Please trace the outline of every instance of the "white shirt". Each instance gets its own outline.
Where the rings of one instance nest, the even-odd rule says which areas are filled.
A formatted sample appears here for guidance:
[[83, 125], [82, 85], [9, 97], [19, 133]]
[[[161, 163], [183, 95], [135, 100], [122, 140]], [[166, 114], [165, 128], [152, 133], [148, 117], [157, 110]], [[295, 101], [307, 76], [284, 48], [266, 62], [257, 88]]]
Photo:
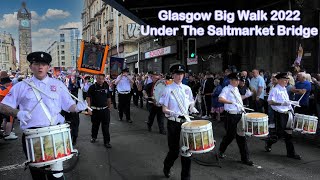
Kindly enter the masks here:
[[[178, 105], [178, 103], [175, 98], [171, 92], [175, 89], [177, 93], [176, 93], [178, 97], [182, 100], [183, 104], [183, 109], [184, 107], [185, 112], [188, 112], [189, 105], [192, 103], [194, 103], [194, 101], [191, 89], [190, 87], [181, 83], [180, 85], [179, 85], [174, 82], [171, 84], [166, 86], [165, 90], [164, 91], [159, 100], [159, 104], [160, 104], [167, 107], [170, 110], [174, 112], [184, 114], [180, 109]], [[165, 114], [167, 118], [170, 115]]]
[[116, 80], [117, 81], [119, 81], [117, 85], [117, 89], [119, 93], [127, 91], [131, 91], [131, 87], [129, 78], [126, 76], [122, 76], [122, 77], [121, 79], [121, 75], [119, 75]]
[[258, 92], [259, 87], [262, 87], [262, 91], [259, 97], [260, 99], [264, 99], [265, 91], [265, 85], [266, 87], [264, 79], [259, 75], [260, 76], [255, 77], [257, 78], [253, 77], [250, 82], [250, 88], [251, 86], [254, 90], [255, 89], [256, 92]]
[[[34, 109], [31, 113], [32, 119], [26, 123], [28, 124], [19, 123], [22, 130], [33, 127], [46, 127], [50, 125], [50, 122], [40, 104], [37, 99], [35, 94], [30, 86], [26, 83], [22, 81], [13, 86], [7, 96], [3, 99], [2, 103], [7, 105], [13, 108], [17, 108], [19, 105], [19, 109], [23, 111], [31, 111], [34, 107]], [[53, 123], [55, 125], [59, 123], [64, 123], [64, 117], [60, 113], [61, 109], [67, 111], [75, 102], [68, 93], [67, 87], [60, 81], [56, 79], [51, 78], [47, 76], [44, 80], [39, 80], [34, 77], [26, 81], [33, 81], [36, 87], [46, 93], [48, 95], [39, 92], [43, 102], [47, 107], [52, 117], [56, 117]], [[50, 97], [46, 96], [49, 95]]]
[[[219, 97], [223, 98], [229, 101], [234, 102], [239, 104], [243, 104], [243, 102], [240, 94], [239, 91], [238, 87], [233, 87], [233, 86], [229, 84], [229, 85], [223, 88], [221, 93], [220, 93]], [[225, 102], [224, 107], [224, 109], [227, 111], [237, 112], [241, 112], [241, 108], [240, 110], [236, 105], [232, 104], [226, 104]]]
[[[268, 101], [272, 101], [271, 100], [278, 103], [282, 103], [286, 101], [289, 101], [289, 98], [286, 87], [283, 87], [278, 84], [273, 88], [272, 88], [270, 92], [269, 91]], [[291, 105], [285, 106], [277, 106], [271, 105], [271, 108], [276, 111], [281, 112], [285, 112], [292, 109]]]

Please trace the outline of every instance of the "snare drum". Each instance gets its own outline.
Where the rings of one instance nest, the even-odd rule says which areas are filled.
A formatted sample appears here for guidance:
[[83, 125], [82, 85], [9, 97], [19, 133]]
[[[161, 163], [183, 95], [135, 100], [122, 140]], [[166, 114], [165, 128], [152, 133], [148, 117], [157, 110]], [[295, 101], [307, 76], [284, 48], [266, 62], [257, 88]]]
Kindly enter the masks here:
[[294, 116], [295, 122], [295, 131], [299, 131], [303, 133], [310, 134], [315, 134], [317, 129], [318, 120], [318, 117], [295, 113], [295, 118]]
[[189, 152], [197, 154], [204, 153], [211, 151], [215, 146], [212, 128], [212, 124], [210, 121], [204, 120], [194, 120], [196, 121], [187, 122], [183, 123], [181, 127], [181, 133], [183, 146], [184, 146], [188, 147], [189, 151]]
[[72, 155], [73, 149], [70, 131], [69, 124], [61, 124], [63, 125], [50, 126], [41, 128], [33, 129], [28, 129], [23, 132], [26, 136], [26, 144], [28, 160], [30, 162], [29, 166], [41, 167], [53, 164], [60, 161], [64, 161], [68, 159], [72, 158], [73, 154]]
[[268, 125], [268, 115], [263, 113], [249, 113], [245, 114], [245, 129], [246, 135], [251, 136], [260, 137], [264, 137], [268, 135], [269, 134]]

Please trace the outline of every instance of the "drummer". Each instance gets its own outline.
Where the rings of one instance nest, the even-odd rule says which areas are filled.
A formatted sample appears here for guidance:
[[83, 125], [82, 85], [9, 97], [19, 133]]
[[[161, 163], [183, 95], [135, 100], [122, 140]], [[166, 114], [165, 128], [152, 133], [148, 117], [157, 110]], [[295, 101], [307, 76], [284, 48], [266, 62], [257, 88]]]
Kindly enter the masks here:
[[[173, 65], [170, 69], [170, 71], [173, 75], [173, 84], [167, 85], [164, 92], [160, 98], [159, 103], [162, 104], [162, 109], [165, 114], [166, 118], [168, 119], [167, 123], [167, 127], [168, 141], [169, 151], [164, 161], [164, 165], [163, 172], [165, 177], [169, 178], [171, 174], [170, 170], [179, 155], [180, 147], [180, 137], [181, 127], [182, 123], [186, 122], [184, 115], [180, 109], [179, 104], [176, 100], [172, 93], [173, 91], [177, 92], [177, 96], [185, 102], [182, 105], [188, 116], [188, 108], [190, 113], [198, 113], [197, 109], [194, 106], [194, 102], [191, 89], [189, 86], [182, 84], [182, 80], [184, 76], [185, 71], [185, 67], [180, 64], [177, 65]], [[190, 175], [191, 161], [190, 157], [184, 156], [181, 153], [181, 166], [182, 164], [181, 179], [184, 180], [190, 180]]]
[[153, 92], [155, 90], [153, 90], [156, 83], [160, 78], [160, 74], [159, 73], [154, 71], [154, 72], [150, 73], [152, 74], [151, 79], [152, 77], [152, 82], [148, 84], [147, 85], [143, 91], [143, 93], [145, 97], [145, 99], [147, 99], [150, 101], [149, 106], [149, 115], [147, 124], [148, 128], [149, 133], [150, 132], [152, 131], [152, 127], [154, 120], [155, 116], [157, 116], [158, 125], [160, 134], [166, 135], [166, 133], [164, 129], [164, 115], [162, 111], [162, 107], [156, 103]]
[[228, 79], [230, 79], [230, 84], [222, 89], [222, 91], [219, 97], [219, 102], [224, 103], [224, 108], [226, 112], [226, 118], [225, 123], [226, 135], [224, 136], [219, 149], [219, 157], [223, 159], [227, 156], [224, 153], [231, 142], [232, 142], [235, 137], [240, 150], [241, 158], [241, 162], [246, 165], [253, 166], [253, 162], [249, 160], [249, 156], [246, 138], [244, 134], [238, 134], [237, 130], [237, 126], [239, 122], [241, 122], [242, 115], [243, 111], [243, 102], [240, 94], [238, 88], [240, 77], [240, 73], [232, 73], [228, 75]]
[[275, 134], [270, 134], [268, 139], [266, 141], [265, 146], [265, 150], [270, 153], [272, 144], [277, 143], [278, 139], [284, 137], [287, 151], [287, 157], [295, 159], [301, 160], [301, 156], [295, 153], [294, 145], [293, 145], [292, 141], [293, 119], [293, 114], [292, 105], [299, 105], [299, 102], [295, 101], [290, 101], [286, 88], [289, 79], [286, 73], [280, 73], [274, 77], [278, 79], [278, 84], [273, 88], [271, 90], [268, 97], [268, 102], [271, 107], [274, 111], [274, 116], [276, 132]]
[[[27, 59], [30, 63], [30, 68], [33, 73], [33, 77], [25, 82], [24, 81], [20, 82], [13, 86], [8, 94], [0, 104], [0, 112], [7, 115], [17, 117], [20, 121], [20, 127], [22, 130], [33, 129], [50, 126], [50, 119], [53, 125], [63, 124], [65, 120], [60, 114], [61, 110], [72, 112], [79, 112], [87, 108], [87, 104], [85, 101], [75, 104], [75, 102], [68, 93], [67, 87], [59, 80], [51, 78], [47, 75], [52, 59], [50, 54], [43, 52], [33, 52], [28, 55]], [[64, 179], [64, 175], [48, 174], [48, 175], [36, 170], [30, 169], [31, 174], [33, 179], [40, 180], [48, 178], [49, 179]], [[27, 156], [25, 137], [23, 133], [22, 138], [23, 149], [26, 156]], [[17, 109], [18, 105], [20, 109]]]

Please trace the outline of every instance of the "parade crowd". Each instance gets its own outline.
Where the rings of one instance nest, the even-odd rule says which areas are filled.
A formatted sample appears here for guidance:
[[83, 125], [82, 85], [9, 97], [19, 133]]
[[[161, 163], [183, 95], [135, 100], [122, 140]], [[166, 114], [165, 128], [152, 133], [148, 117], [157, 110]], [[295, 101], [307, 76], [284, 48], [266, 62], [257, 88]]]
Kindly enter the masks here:
[[[111, 106], [119, 112], [119, 121], [125, 121], [131, 124], [138, 119], [131, 119], [130, 112], [130, 106], [131, 102], [139, 108], [147, 108], [149, 116], [146, 120], [146, 130], [151, 131], [156, 116], [160, 134], [168, 136], [169, 151], [164, 162], [163, 172], [166, 177], [170, 177], [170, 169], [179, 155], [179, 145], [181, 126], [188, 114], [200, 114], [201, 119], [206, 119], [212, 121], [225, 121], [226, 127], [226, 135], [220, 144], [219, 153], [220, 158], [224, 158], [227, 147], [235, 137], [240, 148], [241, 160], [244, 164], [251, 166], [253, 162], [249, 159], [249, 155], [245, 137], [236, 133], [236, 127], [241, 118], [243, 107], [251, 108], [256, 112], [268, 114], [269, 128], [274, 130], [266, 141], [265, 148], [267, 152], [271, 152], [271, 146], [283, 135], [287, 149], [287, 157], [301, 160], [301, 155], [296, 154], [291, 140], [292, 136], [282, 124], [288, 122], [289, 110], [300, 114], [311, 115], [320, 118], [320, 74], [310, 74], [301, 68], [299, 72], [266, 72], [260, 69], [255, 69], [248, 71], [235, 72], [230, 69], [217, 73], [208, 72], [196, 74], [186, 72], [184, 65], [175, 65], [170, 68], [170, 73], [165, 74], [160, 72], [151, 71], [146, 73], [130, 74], [129, 69], [125, 68], [113, 80], [109, 74], [102, 74], [94, 75], [73, 73], [69, 74], [60, 74], [56, 77], [48, 72], [45, 68], [49, 67], [52, 57], [41, 57], [36, 53], [29, 56], [30, 67], [36, 75], [26, 76], [14, 71], [10, 72], [2, 71], [0, 75], [1, 81], [0, 93], [2, 104], [14, 108], [19, 106], [20, 112], [9, 109], [2, 110], [1, 119], [1, 137], [5, 140], [17, 140], [13, 126], [15, 120], [19, 120], [21, 129], [48, 126], [41, 123], [32, 123], [35, 116], [32, 112], [40, 111], [37, 106], [35, 97], [28, 96], [29, 91], [21, 89], [20, 86], [28, 86], [21, 81], [34, 82], [37, 87], [41, 89], [41, 83], [50, 84], [49, 89], [42, 89], [50, 94], [54, 92], [60, 93], [58, 97], [52, 96], [59, 100], [55, 103], [56, 107], [49, 107], [52, 116], [56, 113], [61, 113], [62, 119], [57, 118], [55, 124], [64, 123], [64, 119], [70, 124], [72, 143], [76, 147], [80, 120], [79, 112], [83, 112], [91, 117], [92, 126], [90, 143], [96, 143], [100, 123], [102, 129], [105, 148], [112, 148], [109, 130]], [[188, 156], [182, 155], [181, 160], [182, 166], [181, 179], [190, 179], [191, 160]], [[160, 96], [159, 103], [155, 98], [154, 89], [157, 81], [164, 80], [171, 81]], [[179, 103], [176, 102], [168, 90], [173, 90], [177, 89], [177, 94], [185, 103], [186, 107], [178, 107]], [[82, 101], [74, 101], [65, 93], [58, 88], [61, 83], [73, 96], [77, 97]], [[26, 99], [35, 99], [34, 104], [22, 103]], [[31, 172], [34, 179], [41, 178], [37, 172]], [[316, 134], [320, 136], [319, 123]], [[28, 91], [26, 95], [21, 94], [22, 91]], [[45, 105], [47, 99], [42, 95]], [[26, 111], [31, 111], [29, 115]], [[42, 66], [45, 70], [41, 70]]]

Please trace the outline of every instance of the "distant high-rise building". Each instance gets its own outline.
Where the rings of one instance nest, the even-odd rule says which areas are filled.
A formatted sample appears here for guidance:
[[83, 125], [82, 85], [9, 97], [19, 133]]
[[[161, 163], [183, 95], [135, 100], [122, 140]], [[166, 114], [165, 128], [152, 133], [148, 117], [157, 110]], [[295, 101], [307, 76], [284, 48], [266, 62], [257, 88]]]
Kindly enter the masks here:
[[28, 67], [27, 58], [26, 58], [28, 54], [32, 52], [31, 30], [31, 15], [30, 11], [26, 8], [26, 3], [24, 2], [23, 1], [22, 6], [19, 10], [17, 16], [17, 18], [19, 21], [19, 68], [22, 74], [23, 73], [28, 73]]
[[0, 70], [8, 71], [12, 70], [15, 71], [16, 69], [16, 48], [14, 43], [14, 39], [13, 39], [11, 34], [4, 32], [2, 33], [1, 31], [0, 36]]

